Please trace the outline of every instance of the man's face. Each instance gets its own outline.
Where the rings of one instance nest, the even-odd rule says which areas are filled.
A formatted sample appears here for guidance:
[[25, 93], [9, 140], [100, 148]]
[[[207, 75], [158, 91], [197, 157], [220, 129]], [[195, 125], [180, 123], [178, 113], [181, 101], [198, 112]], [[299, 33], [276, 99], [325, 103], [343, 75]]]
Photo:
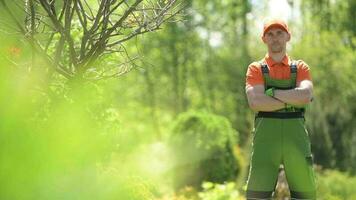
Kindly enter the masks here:
[[268, 47], [269, 51], [273, 53], [279, 53], [284, 51], [286, 47], [286, 43], [290, 40], [290, 36], [287, 32], [282, 29], [277, 27], [275, 28], [272, 27], [272, 28], [268, 30], [262, 38], [264, 42]]

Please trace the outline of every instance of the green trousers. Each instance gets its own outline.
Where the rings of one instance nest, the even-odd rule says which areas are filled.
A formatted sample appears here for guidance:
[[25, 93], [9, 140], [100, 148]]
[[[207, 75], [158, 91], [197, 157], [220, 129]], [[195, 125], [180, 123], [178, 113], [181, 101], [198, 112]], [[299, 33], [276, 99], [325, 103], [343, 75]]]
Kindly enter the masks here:
[[253, 145], [248, 179], [247, 184], [247, 199], [271, 199], [272, 193], [274, 192], [278, 177], [280, 163], [283, 164], [291, 195], [291, 199], [315, 199], [315, 180], [313, 168], [313, 163], [310, 144], [310, 140], [304, 122], [304, 117], [289, 118], [267, 117], [256, 117], [254, 128]]

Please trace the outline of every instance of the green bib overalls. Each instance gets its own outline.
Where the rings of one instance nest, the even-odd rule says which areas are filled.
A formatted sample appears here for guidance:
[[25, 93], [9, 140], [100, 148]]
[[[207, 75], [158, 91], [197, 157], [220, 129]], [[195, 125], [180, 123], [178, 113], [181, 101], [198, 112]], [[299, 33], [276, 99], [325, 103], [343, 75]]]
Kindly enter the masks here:
[[[253, 133], [253, 140], [249, 174], [247, 184], [247, 200], [266, 199], [270, 199], [275, 188], [277, 182], [280, 164], [283, 164], [291, 195], [291, 199], [315, 199], [315, 182], [312, 157], [309, 137], [304, 122], [304, 109], [293, 108], [288, 110], [284, 109], [273, 112], [260, 112], [256, 115]], [[296, 79], [297, 69], [296, 65], [293, 61], [290, 67], [291, 71], [291, 78], [288, 80], [282, 80], [272, 79], [269, 75], [269, 71], [268, 67], [265, 63], [261, 63], [261, 67], [265, 81], [265, 90], [273, 87], [277, 89], [291, 89], [296, 87]]]

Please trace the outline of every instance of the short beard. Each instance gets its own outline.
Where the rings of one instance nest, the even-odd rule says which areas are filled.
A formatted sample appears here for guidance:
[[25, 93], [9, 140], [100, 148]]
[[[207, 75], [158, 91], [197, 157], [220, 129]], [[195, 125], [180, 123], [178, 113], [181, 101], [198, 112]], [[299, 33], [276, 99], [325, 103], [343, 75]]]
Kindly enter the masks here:
[[283, 52], [283, 48], [284, 49], [282, 45], [277, 45], [279, 46], [272, 46], [270, 49], [272, 53], [279, 53]]
[[280, 53], [284, 50], [282, 49], [272, 49], [271, 52], [274, 53]]

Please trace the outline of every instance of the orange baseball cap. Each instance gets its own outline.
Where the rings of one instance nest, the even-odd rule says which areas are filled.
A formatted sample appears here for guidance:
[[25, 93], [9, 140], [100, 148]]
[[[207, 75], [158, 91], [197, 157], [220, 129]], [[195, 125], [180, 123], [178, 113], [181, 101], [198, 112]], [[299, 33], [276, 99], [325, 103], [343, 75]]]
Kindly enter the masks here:
[[274, 20], [269, 20], [264, 23], [263, 32], [262, 36], [264, 36], [267, 31], [273, 27], [277, 27], [282, 29], [288, 33], [290, 34], [290, 32], [288, 28], [288, 26], [283, 20], [279, 19], [272, 19]]

